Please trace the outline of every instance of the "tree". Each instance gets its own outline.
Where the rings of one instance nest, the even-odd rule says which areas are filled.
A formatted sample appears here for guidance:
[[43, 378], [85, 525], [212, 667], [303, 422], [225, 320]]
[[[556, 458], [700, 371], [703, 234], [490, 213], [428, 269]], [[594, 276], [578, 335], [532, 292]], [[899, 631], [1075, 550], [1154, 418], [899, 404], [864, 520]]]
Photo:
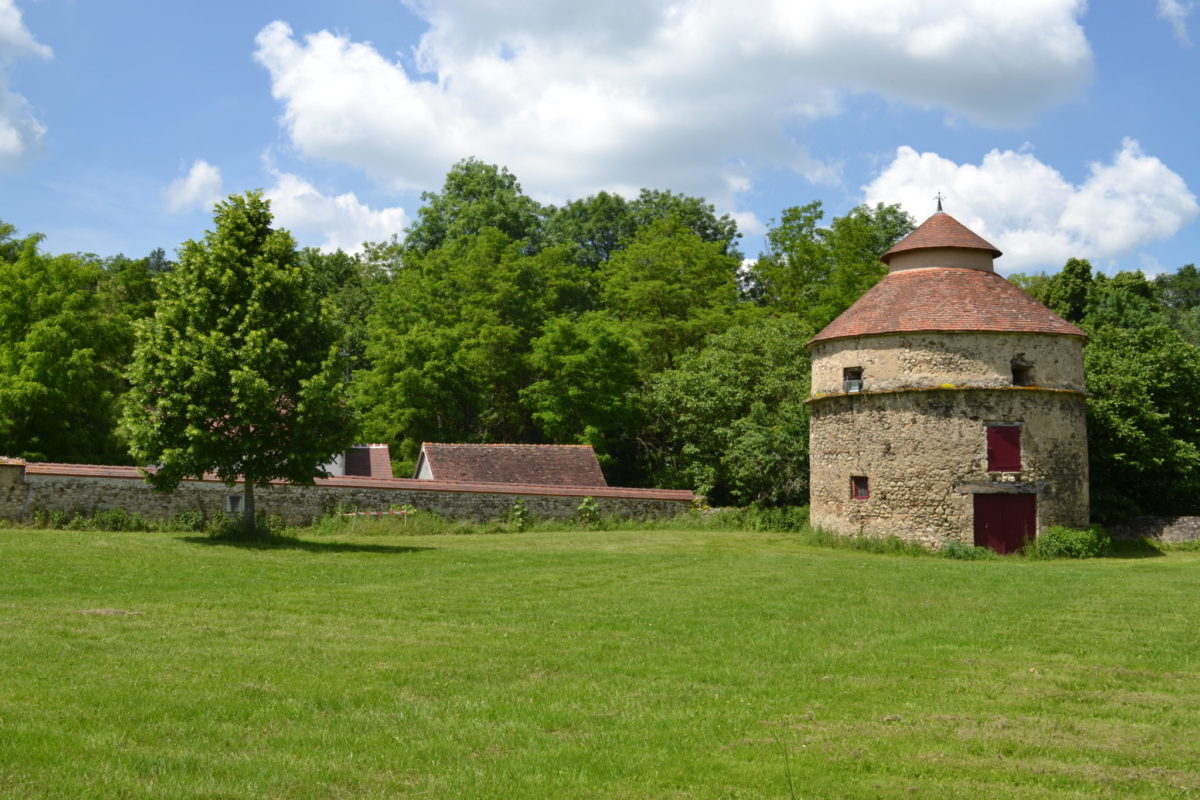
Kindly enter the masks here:
[[843, 217], [835, 218], [826, 229], [819, 226], [824, 213], [818, 201], [807, 205], [785, 209], [780, 219], [767, 233], [768, 250], [760, 256], [749, 276], [745, 292], [758, 303], [783, 311], [800, 315], [818, 330], [830, 322], [883, 277], [888, 270], [878, 259], [894, 244], [914, 229], [913, 219], [896, 205], [859, 206]]
[[319, 302], [305, 271], [299, 267], [295, 244], [289, 232], [272, 229], [269, 203], [257, 191], [216, 204], [214, 230], [182, 244], [179, 265], [159, 279], [160, 297], [154, 317], [139, 323], [123, 420], [137, 462], [158, 465], [146, 477], [157, 490], [170, 491], [185, 477], [199, 478], [210, 471], [231, 487], [240, 476], [244, 482], [244, 525], [254, 529], [254, 488], [267, 486], [273, 478], [309, 485], [322, 466], [352, 442], [353, 427], [345, 402], [337, 334], [328, 308]]
[[680, 359], [678, 366], [650, 378], [644, 395], [650, 426], [646, 439], [660, 481], [692, 488], [718, 502], [792, 504], [808, 502], [808, 408], [804, 403], [809, 387], [810, 358], [804, 345], [814, 331], [795, 315], [767, 316], [760, 314], [709, 338], [704, 349], [691, 351]]
[[33, 460], [103, 463], [123, 462], [126, 458], [116, 434], [117, 400], [123, 389], [122, 373], [128, 318], [112, 313], [99, 291], [106, 277], [97, 264], [73, 255], [48, 256], [39, 250], [41, 236], [34, 235], [21, 240], [10, 239], [13, 229], [0, 223], [0, 432], [0, 452]]
[[626, 325], [642, 350], [644, 372], [651, 373], [670, 367], [676, 357], [690, 347], [701, 345], [706, 335], [722, 330], [728, 323], [736, 301], [738, 258], [725, 253], [721, 243], [706, 241], [672, 217], [654, 223], [640, 231], [631, 243], [608, 261], [601, 274], [601, 302], [606, 314]]
[[1200, 513], [1200, 400], [1194, 388], [1200, 384], [1200, 352], [1169, 327], [1162, 324], [1130, 329], [1108, 326], [1093, 331], [1085, 352], [1085, 368], [1090, 396], [1087, 402], [1092, 511], [1099, 520], [1118, 519], [1139, 513], [1192, 514]]
[[517, 179], [505, 168], [470, 158], [457, 162], [448, 172], [441, 193], [426, 192], [422, 194], [423, 205], [419, 211], [417, 221], [408, 229], [404, 244], [405, 251], [426, 253], [461, 238], [471, 238], [487, 228], [496, 228], [513, 240], [526, 241], [534, 245], [539, 241], [544, 212], [541, 206], [523, 193]]

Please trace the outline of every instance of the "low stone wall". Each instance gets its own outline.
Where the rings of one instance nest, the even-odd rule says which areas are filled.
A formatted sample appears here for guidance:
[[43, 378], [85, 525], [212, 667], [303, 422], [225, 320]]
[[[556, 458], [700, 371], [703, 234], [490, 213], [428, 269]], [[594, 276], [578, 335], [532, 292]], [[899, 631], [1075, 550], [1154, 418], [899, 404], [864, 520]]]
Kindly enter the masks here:
[[[611, 487], [570, 487], [464, 483], [343, 477], [318, 480], [312, 487], [277, 483], [255, 490], [256, 511], [281, 517], [286, 524], [306, 524], [334, 509], [386, 512], [391, 506], [408, 505], [452, 518], [482, 521], [506, 517], [519, 497], [532, 518], [565, 519], [575, 514], [584, 497], [593, 497], [602, 515], [623, 518], [647, 518], [672, 516], [690, 508], [692, 492]], [[184, 481], [173, 493], [155, 492], [134, 468], [80, 465], [0, 463], [0, 518], [12, 521], [28, 521], [36, 511], [91, 514], [101, 510], [120, 509], [152, 519], [166, 519], [185, 511], [199, 511], [209, 518], [226, 513], [228, 496], [242, 494], [241, 484], [229, 487], [214, 479]]]
[[1109, 526], [1114, 538], [1131, 540], [1145, 538], [1171, 543], [1188, 542], [1200, 539], [1200, 516], [1143, 516]]

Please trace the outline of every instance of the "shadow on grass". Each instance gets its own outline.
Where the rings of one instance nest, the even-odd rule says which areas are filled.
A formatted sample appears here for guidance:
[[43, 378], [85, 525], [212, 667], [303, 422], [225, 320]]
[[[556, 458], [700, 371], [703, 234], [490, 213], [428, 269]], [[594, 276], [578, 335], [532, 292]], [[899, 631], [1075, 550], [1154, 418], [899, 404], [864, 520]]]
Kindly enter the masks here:
[[224, 546], [250, 550], [298, 550], [316, 553], [370, 553], [394, 555], [432, 550], [437, 548], [425, 547], [346, 543], [342, 542], [322, 542], [282, 536], [253, 537], [206, 536], [194, 535], [180, 538], [188, 543], [212, 546]]
[[1114, 539], [1107, 557], [1121, 559], [1134, 559], [1162, 557], [1166, 554], [1154, 542], [1144, 539], [1128, 540]]

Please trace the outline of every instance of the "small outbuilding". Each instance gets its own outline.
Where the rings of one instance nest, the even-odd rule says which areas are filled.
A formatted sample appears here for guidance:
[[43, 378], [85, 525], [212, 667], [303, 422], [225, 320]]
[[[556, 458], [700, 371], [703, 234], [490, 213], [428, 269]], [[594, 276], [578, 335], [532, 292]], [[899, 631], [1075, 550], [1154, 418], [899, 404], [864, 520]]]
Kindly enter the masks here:
[[1050, 525], [1086, 526], [1089, 516], [1088, 467], [1082, 351], [1086, 335], [994, 271], [993, 260], [1001, 251], [940, 210], [883, 256], [890, 273], [808, 343], [812, 356], [811, 437], [811, 520], [816, 527], [847, 536], [896, 536], [935, 547], [951, 539], [1011, 553]]
[[607, 485], [593, 448], [589, 445], [471, 444], [427, 443], [423, 443], [413, 477], [422, 480], [583, 487], [603, 487]]

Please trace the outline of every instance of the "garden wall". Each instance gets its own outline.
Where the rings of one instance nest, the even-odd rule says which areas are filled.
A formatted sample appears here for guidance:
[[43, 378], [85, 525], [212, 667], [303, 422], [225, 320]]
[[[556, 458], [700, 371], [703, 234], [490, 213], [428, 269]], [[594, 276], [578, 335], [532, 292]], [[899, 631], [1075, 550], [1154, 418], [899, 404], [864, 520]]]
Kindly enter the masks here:
[[1120, 539], [1135, 539], [1148, 538], [1163, 542], [1176, 543], [1200, 540], [1200, 516], [1143, 516], [1109, 526], [1113, 536]]
[[[598, 487], [571, 487], [338, 477], [317, 480], [313, 486], [298, 486], [280, 482], [255, 490], [256, 511], [281, 517], [286, 524], [306, 524], [334, 509], [384, 512], [393, 506], [409, 505], [451, 518], [479, 521], [506, 517], [519, 497], [532, 518], [567, 518], [575, 514], [584, 497], [594, 498], [602, 515], [623, 518], [669, 517], [688, 509], [694, 496], [688, 491]], [[214, 478], [184, 481], [171, 493], [154, 492], [135, 467], [29, 463], [7, 458], [0, 461], [0, 518], [12, 521], [29, 521], [35, 511], [91, 514], [101, 510], [120, 509], [152, 519], [165, 519], [184, 511], [199, 511], [209, 518], [227, 512], [229, 495], [241, 495], [241, 484], [229, 487]]]

